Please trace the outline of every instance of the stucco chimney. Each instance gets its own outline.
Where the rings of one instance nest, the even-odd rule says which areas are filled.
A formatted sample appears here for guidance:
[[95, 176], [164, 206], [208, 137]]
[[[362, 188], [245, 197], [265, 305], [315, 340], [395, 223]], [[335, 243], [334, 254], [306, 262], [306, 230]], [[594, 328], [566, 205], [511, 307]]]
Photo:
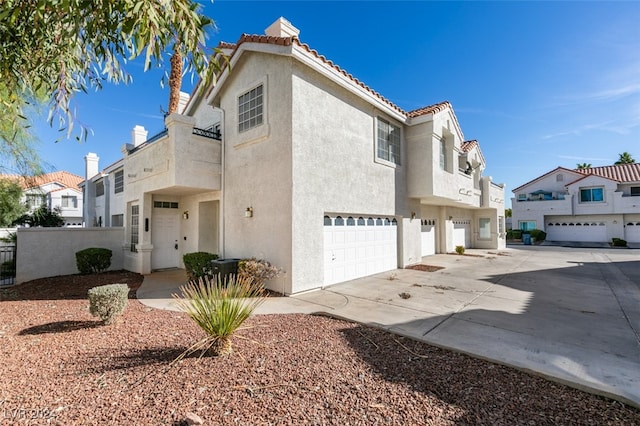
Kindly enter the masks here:
[[268, 36], [277, 37], [298, 37], [300, 31], [295, 27], [287, 20], [283, 17], [280, 17], [265, 30], [265, 34]]
[[143, 126], [137, 125], [133, 128], [132, 133], [132, 145], [137, 146], [146, 141], [148, 132]]
[[89, 152], [84, 158], [85, 160], [85, 180], [89, 181], [88, 180], [94, 176], [98, 174], [99, 168], [99, 157], [94, 153]]
[[188, 102], [189, 102], [190, 96], [188, 93], [184, 92], [181, 91], [180, 94], [179, 103], [177, 112], [181, 114], [183, 114], [185, 108]]

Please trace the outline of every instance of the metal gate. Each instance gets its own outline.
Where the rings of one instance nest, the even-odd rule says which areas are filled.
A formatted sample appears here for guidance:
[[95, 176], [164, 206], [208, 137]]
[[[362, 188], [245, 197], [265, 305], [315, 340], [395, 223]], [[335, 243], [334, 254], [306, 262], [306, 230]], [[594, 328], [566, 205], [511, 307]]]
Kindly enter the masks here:
[[16, 268], [16, 245], [4, 245], [0, 247], [0, 287], [5, 286], [10, 286], [15, 284]]

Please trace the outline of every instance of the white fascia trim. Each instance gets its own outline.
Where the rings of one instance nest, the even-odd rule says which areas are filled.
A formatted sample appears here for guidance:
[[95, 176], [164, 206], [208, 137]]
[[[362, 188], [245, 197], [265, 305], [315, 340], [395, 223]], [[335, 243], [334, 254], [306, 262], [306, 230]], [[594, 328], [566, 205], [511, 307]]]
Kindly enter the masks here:
[[245, 51], [257, 52], [285, 56], [291, 56], [291, 46], [277, 45], [263, 43], [247, 42], [243, 42], [232, 56], [229, 66], [225, 68], [223, 72], [217, 80], [211, 90], [206, 96], [205, 100], [208, 105], [213, 105], [213, 101], [220, 90], [220, 89], [233, 72], [235, 66], [243, 55]]
[[357, 84], [355, 82], [332, 67], [318, 59], [301, 47], [297, 45], [293, 45], [293, 57], [305, 65], [333, 81], [343, 88], [371, 104], [376, 108], [401, 123], [407, 124], [407, 117], [381, 100], [370, 92]]

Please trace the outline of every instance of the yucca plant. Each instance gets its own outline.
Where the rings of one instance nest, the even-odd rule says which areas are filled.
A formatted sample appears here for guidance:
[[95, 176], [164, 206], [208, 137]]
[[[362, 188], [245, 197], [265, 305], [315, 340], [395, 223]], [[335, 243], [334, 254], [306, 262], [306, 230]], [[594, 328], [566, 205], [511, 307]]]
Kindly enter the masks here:
[[215, 356], [228, 354], [232, 352], [231, 338], [236, 331], [243, 329], [242, 325], [265, 299], [264, 291], [252, 284], [252, 279], [230, 275], [223, 281], [221, 276], [215, 276], [211, 279], [204, 277], [190, 282], [180, 287], [183, 296], [173, 295], [177, 305], [206, 333], [206, 337], [197, 342], [180, 355], [174, 362], [179, 361], [192, 353], [200, 351], [200, 356], [207, 355]]

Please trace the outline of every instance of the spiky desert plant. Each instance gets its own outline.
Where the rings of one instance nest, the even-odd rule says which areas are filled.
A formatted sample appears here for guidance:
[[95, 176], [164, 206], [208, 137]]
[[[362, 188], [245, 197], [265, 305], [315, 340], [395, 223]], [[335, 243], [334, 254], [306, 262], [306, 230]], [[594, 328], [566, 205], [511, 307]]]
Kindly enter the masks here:
[[225, 281], [219, 274], [211, 279], [202, 277], [196, 281], [194, 280], [180, 287], [183, 296], [173, 295], [177, 305], [183, 311], [206, 333], [206, 337], [197, 342], [180, 355], [174, 362], [179, 361], [190, 354], [200, 351], [202, 356], [206, 354], [213, 356], [224, 355], [232, 352], [231, 338], [236, 331], [243, 329], [242, 325], [265, 299], [264, 290], [253, 285], [250, 278], [229, 275]]

